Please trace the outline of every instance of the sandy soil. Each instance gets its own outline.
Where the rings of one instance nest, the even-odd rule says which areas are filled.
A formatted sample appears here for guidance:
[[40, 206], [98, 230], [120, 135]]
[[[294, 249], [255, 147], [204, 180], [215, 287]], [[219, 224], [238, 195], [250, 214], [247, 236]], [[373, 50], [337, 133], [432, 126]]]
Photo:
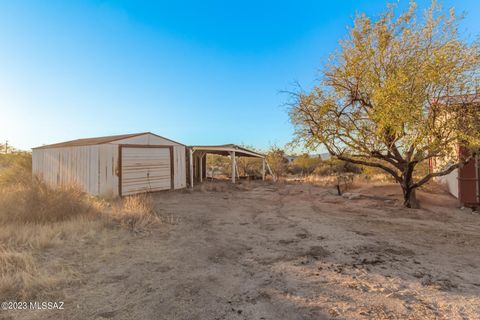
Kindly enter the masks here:
[[66, 244], [62, 251], [48, 252], [44, 260], [62, 259], [82, 275], [82, 282], [59, 291], [59, 300], [65, 300], [65, 310], [16, 312], [11, 318], [38, 319], [343, 319], [480, 319], [480, 216], [456, 208], [456, 200], [443, 193], [420, 192], [419, 196], [424, 208], [420, 210], [403, 209], [399, 204], [397, 187], [388, 185], [357, 189], [351, 199], [337, 196], [332, 188], [299, 184], [275, 185], [258, 183], [231, 187], [224, 185], [204, 185], [192, 192], [159, 193], [155, 197], [159, 212], [165, 222], [148, 233], [135, 234], [127, 231], [117, 231], [108, 237], [99, 236], [98, 241]]

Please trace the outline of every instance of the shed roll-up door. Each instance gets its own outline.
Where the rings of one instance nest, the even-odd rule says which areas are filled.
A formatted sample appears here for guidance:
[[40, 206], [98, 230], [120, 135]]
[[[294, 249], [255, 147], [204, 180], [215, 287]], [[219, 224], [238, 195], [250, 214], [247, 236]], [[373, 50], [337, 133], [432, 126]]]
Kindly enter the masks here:
[[172, 185], [171, 154], [171, 149], [163, 147], [121, 147], [121, 195], [129, 195], [137, 193], [166, 190], [171, 189]]

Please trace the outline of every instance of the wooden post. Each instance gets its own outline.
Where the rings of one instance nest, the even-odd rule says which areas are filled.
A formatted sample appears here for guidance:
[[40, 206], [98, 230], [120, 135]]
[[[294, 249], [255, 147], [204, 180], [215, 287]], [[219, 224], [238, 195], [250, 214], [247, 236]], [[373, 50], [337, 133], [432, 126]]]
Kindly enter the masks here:
[[265, 170], [266, 172], [265, 163], [266, 162], [265, 158], [262, 158], [262, 180], [265, 180]]
[[199, 157], [199, 181], [202, 182], [203, 182], [203, 153], [201, 153]]
[[190, 187], [193, 188], [194, 182], [193, 162], [194, 161], [193, 156], [193, 151], [191, 148], [189, 151], [190, 164], [189, 162], [190, 168]]
[[266, 165], [269, 172], [272, 176], [275, 182], [277, 179], [277, 177], [276, 176], [271, 169], [267, 161], [266, 164]]
[[236, 171], [236, 166], [235, 151], [234, 151], [230, 153], [231, 155], [231, 175], [232, 183], [235, 183]]

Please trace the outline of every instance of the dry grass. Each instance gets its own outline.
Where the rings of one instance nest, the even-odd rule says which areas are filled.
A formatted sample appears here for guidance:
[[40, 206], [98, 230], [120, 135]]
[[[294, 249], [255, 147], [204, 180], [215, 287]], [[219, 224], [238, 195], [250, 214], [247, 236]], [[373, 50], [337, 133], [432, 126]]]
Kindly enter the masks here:
[[45, 255], [52, 250], [75, 250], [73, 243], [97, 243], [101, 238], [122, 229], [126, 229], [138, 232], [160, 222], [154, 209], [154, 203], [151, 197], [146, 195], [128, 197], [124, 199], [111, 202], [86, 195], [74, 186], [54, 190], [37, 180], [32, 180], [28, 156], [21, 155], [17, 158], [1, 159], [0, 172], [0, 300], [31, 299], [59, 293], [58, 288], [80, 280], [81, 276], [72, 268], [67, 267], [69, 262], [63, 257], [55, 255], [56, 261], [50, 261]]
[[62, 265], [56, 265], [53, 272], [42, 268], [35, 257], [33, 252], [25, 251], [16, 251], [15, 249], [1, 248], [0, 251], [0, 295], [4, 300], [8, 299], [11, 300], [30, 299], [42, 296], [48, 296], [52, 290], [62, 285], [79, 281], [79, 276], [74, 271]]
[[[356, 187], [365, 185], [369, 185], [382, 184], [387, 182], [391, 182], [392, 180], [388, 175], [384, 174], [380, 174], [368, 175], [360, 174], [358, 175], [354, 175], [353, 183], [352, 187]], [[303, 181], [317, 185], [324, 186], [334, 186], [337, 182], [337, 176], [333, 175], [321, 176], [323, 175], [309, 175], [303, 179]]]
[[66, 240], [79, 240], [91, 237], [99, 230], [104, 227], [103, 221], [93, 214], [94, 208], [78, 190], [72, 188], [56, 191], [50, 189], [38, 182], [33, 182], [29, 184], [18, 183], [0, 186], [0, 296], [3, 300], [30, 299], [47, 295], [59, 286], [78, 281], [79, 277], [74, 270], [67, 268], [60, 261], [56, 264], [52, 262], [42, 263], [42, 254], [50, 248], [63, 246]]
[[136, 232], [145, 230], [148, 227], [160, 223], [160, 219], [156, 211], [154, 202], [151, 196], [147, 194], [140, 194], [127, 197], [113, 204], [112, 209], [108, 217], [113, 221], [118, 223], [123, 226], [125, 226], [129, 229]]
[[43, 265], [42, 255], [49, 250], [62, 249], [68, 243], [96, 242], [102, 233], [107, 236], [119, 229], [127, 229], [137, 233], [161, 222], [155, 212], [152, 198], [145, 195], [128, 197], [114, 202], [107, 202], [85, 195], [73, 187], [55, 191], [39, 183], [34, 183], [30, 185], [16, 185], [0, 188], [0, 219], [1, 223], [0, 230], [0, 297], [4, 299], [30, 299], [49, 295], [56, 288], [78, 281], [81, 277], [73, 269], [65, 268], [68, 262], [61, 259], [53, 266], [51, 261]]
[[92, 205], [78, 188], [72, 187], [56, 190], [52, 190], [42, 183], [36, 180], [28, 184], [18, 183], [7, 186], [0, 187], [0, 202], [2, 205], [0, 208], [0, 223], [45, 223], [56, 222], [70, 219], [76, 216], [88, 213], [94, 210]]
[[0, 186], [8, 186], [20, 183], [24, 184], [28, 184], [31, 180], [32, 164], [31, 155], [30, 153], [22, 152], [23, 153], [7, 154], [0, 154]]

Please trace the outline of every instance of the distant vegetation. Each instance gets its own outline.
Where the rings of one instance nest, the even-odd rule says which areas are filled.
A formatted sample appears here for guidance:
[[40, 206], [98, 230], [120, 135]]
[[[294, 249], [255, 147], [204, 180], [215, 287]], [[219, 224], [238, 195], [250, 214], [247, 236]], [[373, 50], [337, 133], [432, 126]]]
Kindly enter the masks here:
[[[273, 174], [273, 181], [287, 177], [298, 178], [306, 178], [310, 176], [334, 176], [345, 173], [350, 173], [359, 174], [363, 173], [364, 167], [333, 158], [326, 160], [322, 159], [319, 155], [312, 155], [305, 153], [297, 155], [288, 155], [283, 148], [277, 146], [273, 146], [265, 153], [267, 162]], [[208, 177], [220, 178], [226, 179], [231, 174], [231, 161], [229, 157], [214, 155], [208, 155], [207, 160], [207, 173]], [[262, 161], [257, 158], [239, 157], [237, 160], [238, 172], [240, 176], [246, 179], [260, 179], [262, 175]], [[372, 175], [380, 173], [370, 170], [366, 170]], [[252, 150], [256, 150], [251, 147], [246, 147]], [[260, 150], [255, 151], [262, 153]]]

